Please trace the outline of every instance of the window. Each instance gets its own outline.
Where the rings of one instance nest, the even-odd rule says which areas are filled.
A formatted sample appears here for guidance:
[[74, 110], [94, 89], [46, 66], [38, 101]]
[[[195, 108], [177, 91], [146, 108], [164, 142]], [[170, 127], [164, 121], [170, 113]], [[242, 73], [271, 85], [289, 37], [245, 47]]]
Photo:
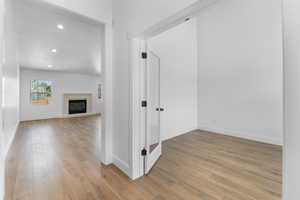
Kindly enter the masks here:
[[51, 103], [52, 95], [52, 81], [42, 80], [32, 80], [31, 83], [31, 103], [37, 105], [46, 105]]

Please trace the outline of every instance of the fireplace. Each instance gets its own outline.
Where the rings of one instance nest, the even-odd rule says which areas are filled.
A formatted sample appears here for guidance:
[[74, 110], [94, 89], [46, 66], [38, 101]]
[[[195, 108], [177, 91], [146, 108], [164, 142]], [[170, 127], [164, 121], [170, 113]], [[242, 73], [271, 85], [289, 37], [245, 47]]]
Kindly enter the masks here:
[[87, 100], [85, 99], [81, 100], [69, 100], [69, 114], [76, 114], [87, 113]]

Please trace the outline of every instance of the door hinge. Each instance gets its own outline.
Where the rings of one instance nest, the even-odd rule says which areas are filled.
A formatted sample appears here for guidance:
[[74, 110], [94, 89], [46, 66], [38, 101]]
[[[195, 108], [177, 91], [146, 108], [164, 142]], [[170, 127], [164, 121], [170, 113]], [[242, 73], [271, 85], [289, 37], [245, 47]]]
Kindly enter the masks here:
[[141, 152], [142, 157], [143, 156], [146, 156], [147, 154], [147, 150], [145, 149], [144, 148]]
[[142, 107], [147, 107], [147, 101], [142, 101], [141, 104]]
[[163, 112], [164, 110], [164, 108], [156, 108], [156, 112], [157, 111]]
[[143, 59], [147, 59], [147, 53], [146, 52], [142, 52], [142, 57]]

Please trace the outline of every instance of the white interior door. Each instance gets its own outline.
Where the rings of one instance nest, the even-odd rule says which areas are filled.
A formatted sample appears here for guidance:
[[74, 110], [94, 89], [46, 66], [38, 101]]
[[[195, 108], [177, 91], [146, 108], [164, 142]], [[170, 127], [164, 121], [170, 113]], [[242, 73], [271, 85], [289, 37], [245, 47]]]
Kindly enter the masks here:
[[147, 101], [146, 128], [147, 126], [146, 133], [146, 146], [147, 150], [146, 163], [145, 170], [146, 168], [146, 175], [150, 171], [160, 157], [162, 152], [161, 147], [160, 121], [160, 112], [164, 110], [160, 106], [160, 61], [159, 57], [149, 50], [147, 53], [148, 56], [147, 61], [147, 71], [146, 69], [147, 77]]

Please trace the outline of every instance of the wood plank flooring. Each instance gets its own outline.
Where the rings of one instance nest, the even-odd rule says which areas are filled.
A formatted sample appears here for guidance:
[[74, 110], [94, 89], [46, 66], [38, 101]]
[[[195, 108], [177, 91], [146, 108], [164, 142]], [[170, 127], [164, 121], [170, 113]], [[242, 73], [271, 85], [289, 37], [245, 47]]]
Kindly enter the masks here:
[[101, 116], [93, 116], [81, 118], [46, 120], [21, 123], [6, 164], [6, 200], [124, 200], [179, 200], [183, 199], [192, 200], [280, 200], [282, 183], [282, 148], [279, 146], [260, 143], [247, 140], [200, 131], [196, 131], [174, 138], [163, 143], [163, 155], [155, 167], [148, 176], [132, 181], [118, 169], [112, 165], [108, 166], [101, 166], [97, 160], [97, 143], [101, 126]]

